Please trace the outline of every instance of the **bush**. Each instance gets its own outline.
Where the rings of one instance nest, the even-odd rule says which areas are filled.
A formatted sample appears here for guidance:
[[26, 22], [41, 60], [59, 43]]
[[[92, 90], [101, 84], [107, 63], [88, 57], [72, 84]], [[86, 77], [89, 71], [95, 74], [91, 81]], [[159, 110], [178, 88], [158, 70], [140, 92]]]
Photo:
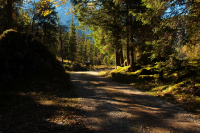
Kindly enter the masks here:
[[72, 70], [75, 71], [86, 71], [87, 69], [86, 68], [81, 66], [81, 64], [77, 63], [73, 63], [72, 66]]

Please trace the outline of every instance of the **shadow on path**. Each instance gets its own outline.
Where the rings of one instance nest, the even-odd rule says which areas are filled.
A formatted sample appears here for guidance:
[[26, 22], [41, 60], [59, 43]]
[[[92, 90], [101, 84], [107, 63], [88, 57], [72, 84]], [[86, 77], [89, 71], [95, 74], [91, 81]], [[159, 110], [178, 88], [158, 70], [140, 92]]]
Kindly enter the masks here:
[[103, 77], [99, 76], [97, 72], [75, 72], [71, 74], [71, 79], [75, 87], [76, 87], [76, 91], [79, 96], [79, 101], [82, 106], [81, 110], [84, 111], [85, 116], [84, 121], [88, 130], [98, 132], [120, 133], [131, 132], [169, 132], [192, 133], [200, 133], [200, 121], [194, 118], [182, 110], [164, 101], [154, 97], [141, 92], [133, 88], [123, 85], [117, 83]]
[[0, 92], [0, 133], [68, 133], [68, 132], [72, 133], [76, 133], [89, 132], [84, 126], [79, 119], [82, 116], [77, 116], [77, 112], [76, 107], [69, 105], [70, 101], [69, 102], [70, 98], [75, 97], [71, 94], [68, 94], [71, 92], [69, 84], [68, 74], [66, 75], [54, 75], [51, 77], [44, 76], [42, 79], [41, 75], [35, 78], [27, 79], [24, 78], [15, 80], [6, 85], [1, 85]]

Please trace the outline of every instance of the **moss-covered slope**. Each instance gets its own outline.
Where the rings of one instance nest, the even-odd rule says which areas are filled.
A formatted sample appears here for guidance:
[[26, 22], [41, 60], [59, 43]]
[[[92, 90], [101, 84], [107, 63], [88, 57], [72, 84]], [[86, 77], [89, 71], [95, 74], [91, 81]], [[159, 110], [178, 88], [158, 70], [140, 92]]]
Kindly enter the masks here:
[[49, 51], [44, 45], [29, 35], [19, 33], [13, 30], [6, 30], [0, 37], [0, 81], [3, 81], [11, 79], [16, 78], [35, 75], [40, 74], [40, 75], [46, 72], [63, 71], [64, 73], [64, 70], [60, 64]]

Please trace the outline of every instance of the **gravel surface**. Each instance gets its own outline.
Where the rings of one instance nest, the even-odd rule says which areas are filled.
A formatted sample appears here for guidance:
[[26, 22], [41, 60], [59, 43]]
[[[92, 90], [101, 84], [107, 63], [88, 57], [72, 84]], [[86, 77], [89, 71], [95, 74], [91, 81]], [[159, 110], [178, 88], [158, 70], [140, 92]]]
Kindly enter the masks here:
[[106, 133], [130, 133], [134, 132], [147, 133], [200, 133], [200, 120], [196, 118], [192, 115], [177, 107], [160, 99], [154, 97], [127, 86], [114, 82], [109, 79], [99, 76], [98, 72], [90, 71], [85, 72], [71, 72], [71, 79], [79, 97], [80, 110], [83, 111], [83, 122], [88, 130], [87, 132]]

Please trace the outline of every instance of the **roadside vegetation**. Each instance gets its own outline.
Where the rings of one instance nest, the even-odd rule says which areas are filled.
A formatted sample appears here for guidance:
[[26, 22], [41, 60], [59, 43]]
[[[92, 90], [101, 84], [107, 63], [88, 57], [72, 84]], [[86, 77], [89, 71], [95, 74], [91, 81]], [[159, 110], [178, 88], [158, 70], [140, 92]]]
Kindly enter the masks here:
[[[79, 121], [73, 114], [75, 111], [76, 102], [68, 71], [84, 71], [88, 70], [85, 64], [86, 60], [90, 62], [90, 70], [95, 70], [99, 71], [104, 70], [101, 74], [111, 78], [116, 81], [127, 84], [155, 96], [163, 98], [195, 114], [200, 115], [200, 55], [199, 17], [200, 15], [200, 1], [190, 1], [176, 0], [168, 1], [156, 0], [152, 1], [144, 0], [122, 1], [124, 0], [96, 1], [71, 1], [72, 9], [68, 9], [71, 14], [71, 23], [67, 25], [62, 23], [56, 8], [63, 8], [61, 5], [66, 3], [66, 0], [39, 0], [35, 1], [31, 0], [27, 1], [23, 0], [1, 0], [0, 5], [0, 107], [0, 132], [21, 132], [26, 130], [36, 132], [45, 130], [47, 132], [54, 131], [54, 129], [59, 132], [58, 128], [71, 128], [70, 124], [81, 125]], [[79, 23], [75, 23], [75, 19], [76, 17]], [[41, 127], [41, 123], [47, 124]]]
[[[161, 98], [178, 106], [181, 108], [193, 113], [200, 117], [200, 77], [200, 68], [199, 70], [200, 64], [200, 59], [195, 59], [197, 60], [176, 60], [176, 64], [172, 65], [170, 61], [166, 62], [158, 62], [154, 64], [143, 66], [137, 70], [133, 72], [128, 72], [129, 66], [121, 67], [117, 67], [117, 69], [109, 70], [100, 72], [100, 75], [103, 75], [110, 78], [115, 81], [129, 85], [137, 89], [145, 92], [151, 95]], [[159, 78], [159, 73], [162, 69], [163, 71], [163, 75], [162, 80], [160, 76]]]
[[76, 96], [72, 87], [70, 79], [70, 75], [65, 71], [59, 62], [44, 45], [37, 40], [33, 38], [29, 35], [20, 33], [13, 30], [8, 30], [3, 33], [0, 37], [0, 46], [1, 60], [0, 73], [0, 132], [69, 132], [77, 132], [74, 130], [84, 130], [81, 121], [77, 108], [77, 103]]

